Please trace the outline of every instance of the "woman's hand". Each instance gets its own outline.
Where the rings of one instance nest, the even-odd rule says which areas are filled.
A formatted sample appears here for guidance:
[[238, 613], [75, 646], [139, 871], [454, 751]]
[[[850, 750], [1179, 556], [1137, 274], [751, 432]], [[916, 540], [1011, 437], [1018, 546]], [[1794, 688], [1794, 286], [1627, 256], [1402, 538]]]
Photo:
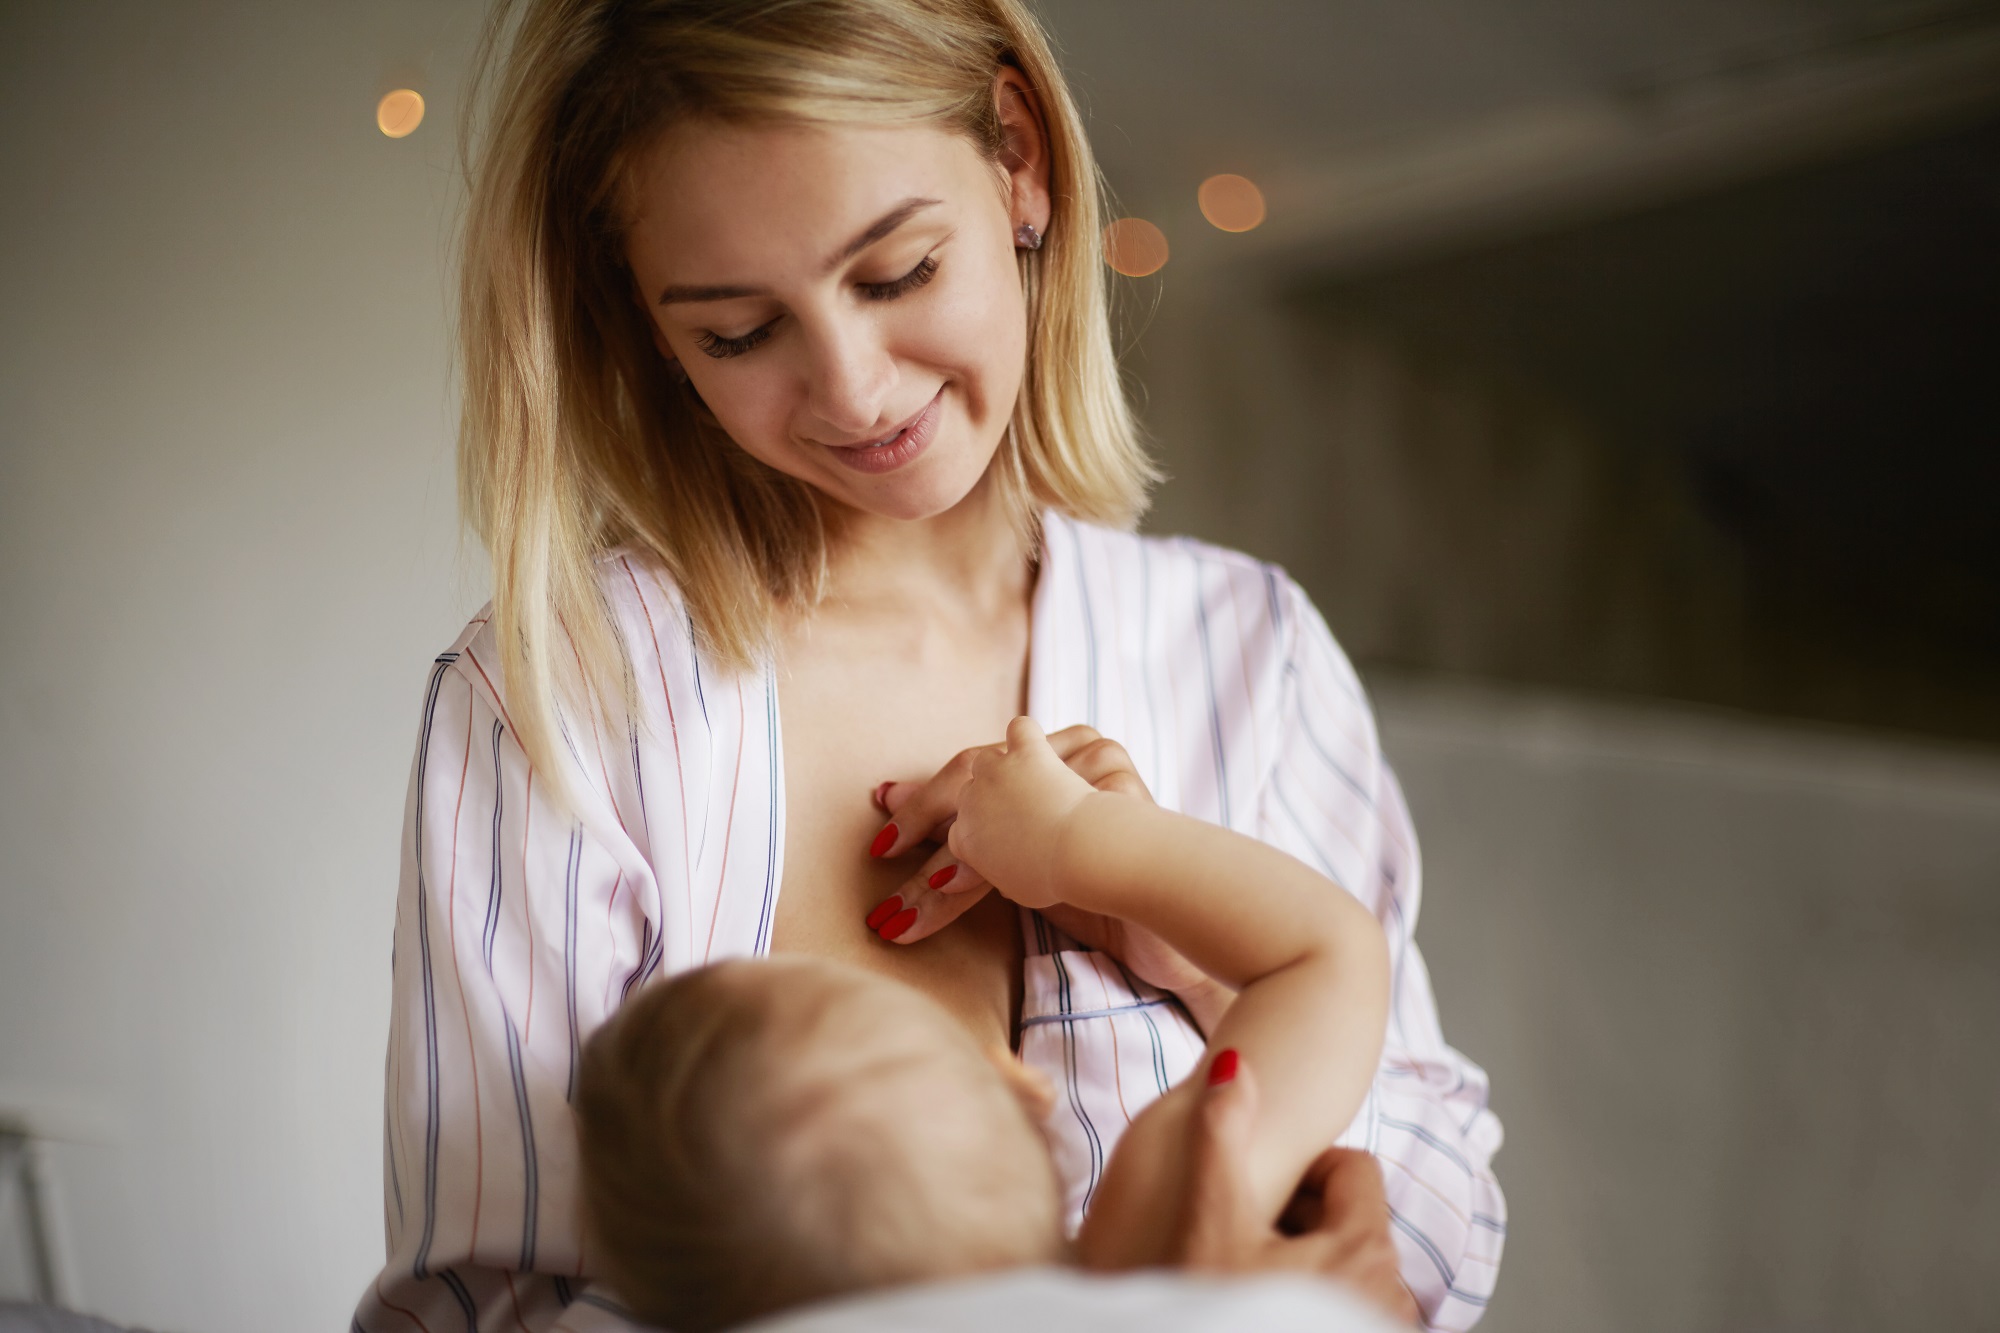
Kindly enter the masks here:
[[1247, 1182], [1245, 1163], [1255, 1128], [1259, 1092], [1248, 1061], [1240, 1061], [1235, 1077], [1203, 1088], [1191, 1125], [1184, 1202], [1175, 1242], [1177, 1263], [1191, 1270], [1220, 1273], [1305, 1272], [1338, 1279], [1400, 1321], [1416, 1325], [1420, 1312], [1401, 1276], [1379, 1164], [1366, 1152], [1329, 1147], [1309, 1166], [1276, 1229], [1259, 1213]]
[[[1151, 932], [1117, 919], [1054, 903], [1042, 915], [1086, 947], [1110, 953], [1144, 981], [1182, 996], [1202, 1029], [1210, 1030], [1232, 995]], [[893, 820], [878, 836], [872, 853], [886, 857], [900, 856], [927, 843], [946, 843], [959, 812], [961, 792], [982, 757], [1007, 748], [1003, 745], [977, 747], [959, 753], [927, 782], [886, 783], [877, 790], [877, 803]], [[887, 938], [898, 944], [912, 944], [946, 927], [980, 900], [991, 885], [947, 846], [938, 846], [902, 888], [870, 914], [871, 928], [878, 928], [907, 908], [917, 916], [901, 932]], [[1046, 736], [1045, 746], [1086, 784], [1097, 789], [1153, 799], [1123, 746], [1086, 726], [1072, 726]]]

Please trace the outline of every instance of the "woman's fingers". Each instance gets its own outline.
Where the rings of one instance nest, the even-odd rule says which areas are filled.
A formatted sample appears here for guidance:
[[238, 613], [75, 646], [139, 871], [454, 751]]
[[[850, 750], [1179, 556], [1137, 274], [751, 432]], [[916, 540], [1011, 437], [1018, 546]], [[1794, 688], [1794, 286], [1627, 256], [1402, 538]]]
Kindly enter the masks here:
[[991, 887], [974, 870], [953, 858], [948, 850], [940, 849], [911, 880], [868, 912], [865, 924], [887, 942], [906, 945], [915, 943], [942, 929], [972, 908]]
[[976, 747], [959, 752], [931, 778], [917, 783], [890, 783], [876, 788], [876, 800], [892, 817], [876, 832], [867, 851], [878, 859], [895, 857], [925, 841], [942, 841], [941, 830], [957, 812], [959, 790], [970, 775], [973, 762], [982, 751], [998, 747]]
[[[884, 782], [873, 789], [872, 800], [888, 819], [873, 835], [868, 854], [879, 859], [898, 856], [925, 841], [943, 842], [958, 808], [960, 791], [982, 754], [1005, 752], [1005, 743], [963, 749], [928, 779], [914, 782]], [[1062, 729], [1046, 737], [1048, 744], [1065, 761], [1103, 738], [1094, 728], [1080, 725]]]

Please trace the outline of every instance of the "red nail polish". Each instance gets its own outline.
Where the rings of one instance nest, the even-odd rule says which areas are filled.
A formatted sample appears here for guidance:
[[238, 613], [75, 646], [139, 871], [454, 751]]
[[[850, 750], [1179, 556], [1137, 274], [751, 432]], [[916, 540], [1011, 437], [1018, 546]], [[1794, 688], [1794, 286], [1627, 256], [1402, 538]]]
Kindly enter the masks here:
[[1209, 1086], [1215, 1086], [1231, 1082], [1238, 1073], [1239, 1058], [1237, 1050], [1233, 1048], [1227, 1048], [1216, 1055], [1208, 1071], [1207, 1082]]
[[876, 807], [886, 812], [886, 792], [893, 785], [893, 781], [884, 781], [875, 788], [872, 794], [872, 800]]
[[928, 878], [928, 885], [934, 889], [941, 889], [946, 885], [952, 882], [958, 873], [959, 865], [954, 864], [943, 867]]
[[888, 919], [896, 913], [902, 910], [902, 900], [900, 895], [893, 895], [876, 906], [865, 918], [867, 927], [871, 930], [876, 930]]
[[872, 858], [881, 858], [896, 841], [898, 833], [897, 825], [892, 822], [886, 826], [877, 834], [870, 847], [869, 853]]
[[905, 909], [896, 913], [881, 924], [877, 932], [884, 941], [892, 941], [907, 931], [916, 920], [918, 914], [915, 909]]

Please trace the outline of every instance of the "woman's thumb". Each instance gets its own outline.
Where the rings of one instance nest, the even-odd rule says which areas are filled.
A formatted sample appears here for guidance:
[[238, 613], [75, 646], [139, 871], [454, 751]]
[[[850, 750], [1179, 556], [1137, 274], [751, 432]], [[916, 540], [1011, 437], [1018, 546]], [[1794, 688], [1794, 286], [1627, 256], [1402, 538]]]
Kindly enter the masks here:
[[1265, 1228], [1257, 1221], [1247, 1178], [1247, 1160], [1257, 1107], [1257, 1086], [1247, 1063], [1233, 1049], [1220, 1052], [1211, 1059], [1206, 1083], [1199, 1092], [1190, 1125], [1188, 1169], [1179, 1247], [1181, 1262], [1192, 1268], [1229, 1271], [1239, 1265], [1243, 1250], [1253, 1244]]

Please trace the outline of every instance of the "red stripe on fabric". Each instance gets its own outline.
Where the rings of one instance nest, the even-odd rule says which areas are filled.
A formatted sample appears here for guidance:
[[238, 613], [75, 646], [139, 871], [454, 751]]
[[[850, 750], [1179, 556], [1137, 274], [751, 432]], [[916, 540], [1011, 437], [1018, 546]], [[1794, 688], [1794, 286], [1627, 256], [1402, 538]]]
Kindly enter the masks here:
[[684, 887], [683, 897], [687, 911], [688, 943], [690, 947], [694, 930], [692, 843], [686, 797], [686, 776], [679, 745], [677, 722], [670, 689], [664, 671], [664, 662], [649, 606], [627, 559], [620, 558], [645, 616], [653, 643], [657, 670], [668, 716], [675, 759], [675, 771], [683, 825]]
[[1438, 1189], [1416, 1172], [1408, 1165], [1393, 1157], [1378, 1153], [1376, 1155], [1379, 1161], [1395, 1166], [1414, 1183], [1431, 1195], [1453, 1215], [1459, 1223], [1470, 1231], [1472, 1225], [1468, 1215], [1438, 1191]]
[[464, 651], [465, 659], [471, 661], [485, 683], [493, 703], [510, 732], [516, 731], [499, 692], [490, 677], [469, 646]]
[[[622, 869], [614, 879], [614, 889], [607, 902], [606, 919], [606, 932], [612, 958], [616, 958], [615, 922], [614, 915], [615, 905], [622, 886]], [[616, 979], [618, 968], [608, 966], [605, 971], [605, 985], [600, 1002], [601, 1009], [607, 1013], [610, 1011], [610, 991]]]
[[456, 943], [456, 900], [455, 885], [458, 862], [457, 854], [460, 817], [467, 780], [471, 739], [470, 711], [477, 698], [468, 680], [468, 723], [460, 786], [454, 809], [451, 873], [448, 878], [447, 905], [451, 960], [466, 1033], [472, 1078], [476, 1157], [472, 1222], [468, 1251], [476, 1247], [483, 1190], [483, 1131], [476, 1049]]
[[389, 1300], [382, 1288], [381, 1279], [379, 1274], [373, 1287], [378, 1300], [384, 1307], [404, 1317], [425, 1333], [430, 1333], [427, 1326], [414, 1312]]
[[[609, 777], [605, 761], [602, 735], [597, 708], [590, 709], [593, 743], [599, 760], [600, 770], [605, 786], [605, 792], [621, 830], [629, 837], [629, 829], [625, 822]], [[564, 625], [563, 632], [578, 668], [580, 678], [587, 679], [577, 646]]]
[[715, 904], [702, 961], [707, 964], [712, 954], [713, 939], [727, 885], [727, 870], [734, 813], [740, 788], [741, 765], [745, 747], [743, 694], [740, 683], [736, 691], [739, 717], [736, 760], [732, 783], [729, 809], [726, 819], [721, 864], [718, 872]]
[[514, 1274], [510, 1271], [503, 1270], [503, 1275], [509, 1296], [516, 1324], [522, 1333], [532, 1333], [525, 1322], [514, 1279]]

